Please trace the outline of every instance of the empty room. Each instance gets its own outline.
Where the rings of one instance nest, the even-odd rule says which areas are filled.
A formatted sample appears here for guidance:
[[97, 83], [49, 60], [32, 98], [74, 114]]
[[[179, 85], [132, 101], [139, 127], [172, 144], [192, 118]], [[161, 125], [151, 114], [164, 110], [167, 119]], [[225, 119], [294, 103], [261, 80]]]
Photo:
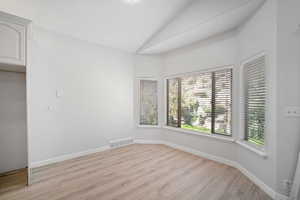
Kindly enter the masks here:
[[0, 200], [300, 200], [300, 0], [42, 0], [0, 0]]

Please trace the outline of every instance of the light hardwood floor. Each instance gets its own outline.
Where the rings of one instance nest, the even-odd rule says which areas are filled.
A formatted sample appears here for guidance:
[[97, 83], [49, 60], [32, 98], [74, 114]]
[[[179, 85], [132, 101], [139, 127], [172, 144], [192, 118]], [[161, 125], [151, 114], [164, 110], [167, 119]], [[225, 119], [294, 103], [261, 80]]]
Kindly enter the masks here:
[[271, 200], [268, 196], [236, 169], [216, 162], [212, 161], [162, 145], [145, 145], [136, 144], [91, 155], [39, 168], [33, 170], [33, 178], [35, 183], [31, 186], [0, 194], [0, 200], [81, 200], [85, 199], [92, 200]]
[[0, 174], [0, 197], [1, 195], [1, 194], [16, 190], [17, 189], [24, 188], [27, 184], [27, 167], [26, 169], [22, 169], [13, 171], [6, 173]]

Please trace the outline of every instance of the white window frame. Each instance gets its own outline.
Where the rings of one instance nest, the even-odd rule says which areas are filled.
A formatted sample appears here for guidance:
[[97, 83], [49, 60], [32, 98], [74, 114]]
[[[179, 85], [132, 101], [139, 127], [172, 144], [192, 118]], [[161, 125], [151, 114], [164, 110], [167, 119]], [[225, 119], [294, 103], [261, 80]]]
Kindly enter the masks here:
[[233, 74], [232, 75], [232, 79], [234, 80], [234, 65], [232, 64], [233, 65], [228, 65], [216, 67], [210, 67], [202, 70], [176, 74], [164, 76], [163, 79], [164, 92], [163, 93], [163, 103], [164, 107], [163, 128], [169, 130], [170, 130], [181, 133], [191, 135], [196, 135], [221, 140], [227, 142], [234, 142], [236, 141], [236, 137], [233, 124], [235, 123], [234, 112], [235, 99], [234, 97], [235, 93], [234, 88], [234, 82], [233, 80], [232, 83], [232, 97], [231, 122], [231, 136], [225, 136], [214, 134], [201, 133], [201, 132], [183, 129], [184, 128], [179, 128], [171, 127], [167, 125], [167, 112], [168, 114], [167, 107], [167, 101], [166, 101], [168, 93], [167, 88], [167, 80], [170, 79], [179, 77], [192, 75], [206, 73], [222, 70], [231, 69]]
[[[260, 146], [250, 142], [246, 140], [245, 123], [245, 91], [246, 93], [245, 84], [245, 78], [244, 74], [245, 70], [245, 64], [254, 60], [260, 57], [265, 57], [265, 69], [267, 69], [268, 63], [268, 59], [267, 55], [265, 51], [263, 51], [242, 61], [240, 67], [240, 115], [239, 119], [240, 123], [240, 128], [239, 126], [240, 133], [237, 141], [236, 142], [241, 146], [265, 158], [267, 158], [268, 137], [267, 130], [268, 130], [267, 117], [268, 107], [266, 103], [265, 110], [265, 124], [264, 141], [264, 145]], [[265, 80], [266, 88], [268, 88], [268, 80], [267, 73], [265, 73]], [[267, 90], [266, 99], [267, 100], [268, 98], [268, 92]]]
[[[144, 77], [138, 77], [136, 78], [137, 84], [137, 107], [138, 105], [137, 114], [137, 119], [136, 126], [139, 128], [161, 128], [160, 123], [160, 116], [159, 112], [160, 108], [159, 103], [159, 81], [158, 79], [151, 76], [146, 76]], [[157, 82], [157, 112], [158, 124], [156, 125], [141, 125], [140, 122], [141, 102], [140, 100], [141, 94], [140, 92], [141, 86], [140, 82], [144, 80], [155, 81]]]

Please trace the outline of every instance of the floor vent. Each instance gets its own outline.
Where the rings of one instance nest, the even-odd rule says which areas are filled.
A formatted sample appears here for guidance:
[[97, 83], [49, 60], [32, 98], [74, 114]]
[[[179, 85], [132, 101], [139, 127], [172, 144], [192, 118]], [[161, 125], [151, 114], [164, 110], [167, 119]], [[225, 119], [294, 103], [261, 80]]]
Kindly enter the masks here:
[[124, 146], [131, 144], [133, 144], [133, 138], [124, 138], [126, 139], [122, 139], [114, 140], [109, 142], [111, 148], [116, 148]]

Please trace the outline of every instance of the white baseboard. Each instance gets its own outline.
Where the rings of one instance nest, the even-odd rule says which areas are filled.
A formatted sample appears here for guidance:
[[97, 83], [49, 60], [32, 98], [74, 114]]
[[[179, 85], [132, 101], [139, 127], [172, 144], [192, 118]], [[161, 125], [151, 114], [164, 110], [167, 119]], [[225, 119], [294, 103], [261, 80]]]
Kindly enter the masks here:
[[110, 149], [110, 147], [108, 146], [103, 146], [103, 147], [92, 149], [80, 152], [69, 154], [64, 155], [56, 157], [42, 161], [34, 162], [30, 164], [29, 168], [35, 168], [51, 164], [68, 160], [83, 156], [87, 155], [104, 151]]
[[181, 145], [176, 144], [164, 141], [150, 140], [145, 140], [139, 139], [134, 141], [136, 142], [134, 143], [145, 144], [163, 144], [171, 147], [177, 149], [190, 153], [191, 153], [198, 156], [224, 164], [231, 166], [237, 169], [247, 177], [260, 188], [265, 192], [272, 198], [278, 200], [288, 200], [288, 197], [285, 196], [275, 192], [272, 188], [267, 185], [261, 180], [252, 173], [235, 161], [233, 161], [220, 157], [205, 153], [195, 149]]
[[277, 194], [272, 188], [267, 185], [260, 179], [248, 170], [238, 163], [236, 161], [236, 165], [235, 168], [236, 168], [240, 171], [254, 183], [267, 194], [274, 199], [276, 199], [276, 196]]
[[133, 141], [135, 142], [133, 143], [142, 144], [163, 144], [176, 149], [191, 153], [198, 156], [206, 158], [210, 160], [216, 161], [227, 165], [235, 167], [236, 166], [235, 162], [232, 161], [227, 159], [216, 156], [202, 152], [198, 150], [192, 148], [177, 144], [168, 142], [161, 140], [151, 140], [137, 139]]
[[134, 143], [139, 144], [164, 144], [164, 142], [160, 140], [152, 140], [138, 139], [134, 139]]
[[[206, 153], [200, 151], [192, 148], [177, 144], [168, 142], [161, 140], [152, 140], [136, 139], [135, 138], [134, 143], [141, 144], [163, 144], [171, 147], [177, 149], [205, 158], [211, 160], [225, 164], [233, 167], [239, 170], [247, 177], [271, 197], [276, 200], [288, 200], [288, 197], [281, 194], [277, 193], [271, 188], [267, 185], [261, 180], [238, 163], [221, 157], [216, 156]], [[69, 154], [60, 156], [42, 161], [35, 162], [31, 163], [29, 168], [35, 168], [51, 164], [68, 160], [87, 155], [95, 153], [104, 151], [110, 149], [110, 147], [108, 146], [103, 146], [103, 147], [92, 149], [85, 151]]]
[[200, 157], [201, 157], [218, 162], [234, 167], [235, 167], [235, 162], [232, 161], [224, 158], [220, 157], [205, 153], [195, 149], [181, 145], [176, 144], [168, 142], [164, 142], [162, 143], [173, 148], [178, 149], [187, 152], [191, 153]]

